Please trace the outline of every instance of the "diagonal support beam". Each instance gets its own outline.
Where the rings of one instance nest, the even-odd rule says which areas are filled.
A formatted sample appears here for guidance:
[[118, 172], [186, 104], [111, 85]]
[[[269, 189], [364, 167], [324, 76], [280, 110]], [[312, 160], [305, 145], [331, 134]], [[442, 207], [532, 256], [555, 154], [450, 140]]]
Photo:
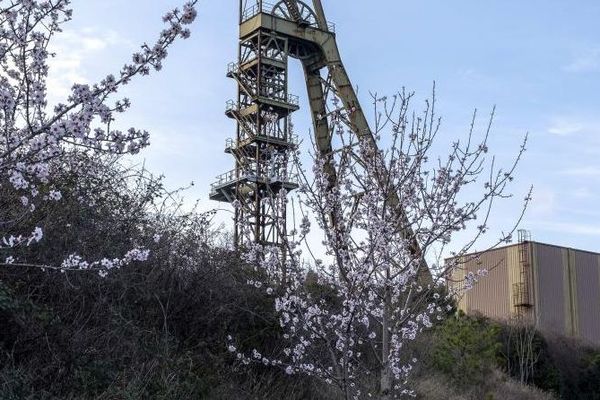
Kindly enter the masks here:
[[[322, 54], [321, 62], [311, 65], [304, 63], [310, 97], [310, 76], [318, 74], [321, 67], [327, 67], [336, 94], [348, 111], [348, 121], [351, 129], [360, 141], [366, 141], [377, 149], [377, 144], [348, 75], [341, 60], [336, 41], [327, 37], [319, 43]], [[402, 206], [397, 192], [394, 190], [389, 193], [388, 204], [397, 216], [399, 223], [402, 228], [402, 236], [410, 241], [411, 251], [420, 261], [419, 272], [419, 281], [429, 284], [432, 280], [432, 273], [428, 267], [419, 244], [415, 237], [407, 215]], [[320, 148], [321, 154], [326, 154], [331, 148], [331, 142], [326, 147]], [[382, 186], [385, 184], [385, 177], [380, 177]], [[318, 135], [318, 128], [315, 124], [315, 134]], [[317, 144], [321, 143], [317, 138]], [[313, 102], [311, 98], [311, 109]]]
[[319, 29], [326, 31], [329, 31], [328, 26], [321, 0], [313, 0], [313, 12], [314, 10], [316, 16]]

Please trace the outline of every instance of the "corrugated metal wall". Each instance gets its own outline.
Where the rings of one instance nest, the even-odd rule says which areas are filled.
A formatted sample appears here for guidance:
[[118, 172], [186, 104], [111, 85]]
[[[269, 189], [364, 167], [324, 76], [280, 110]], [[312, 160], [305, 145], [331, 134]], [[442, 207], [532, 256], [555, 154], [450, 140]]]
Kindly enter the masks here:
[[477, 273], [478, 270], [487, 269], [488, 275], [479, 279], [479, 282], [470, 290], [464, 293], [463, 297], [459, 302], [459, 308], [468, 313], [478, 312], [490, 317], [498, 319], [506, 319], [510, 314], [511, 308], [510, 297], [506, 294], [510, 292], [509, 277], [506, 259], [507, 252], [506, 248], [500, 248], [482, 254], [479, 263], [473, 258], [462, 265], [462, 269], [455, 272], [453, 276], [456, 281], [464, 279], [464, 275], [469, 272]]
[[[532, 308], [525, 308], [541, 329], [565, 335], [578, 337], [600, 345], [600, 254], [587, 252], [534, 242], [527, 242], [531, 268], [528, 276], [529, 292]], [[459, 308], [468, 313], [478, 312], [495, 319], [505, 320], [517, 314], [517, 308], [513, 305], [514, 284], [522, 280], [520, 265], [519, 248], [523, 244], [517, 244], [479, 254], [479, 262], [473, 259], [463, 264], [463, 270], [455, 272], [453, 278], [460, 281], [468, 271], [476, 273], [480, 268], [489, 270], [488, 276], [480, 279], [473, 289], [465, 293], [459, 303]]]
[[577, 336], [593, 342], [600, 343], [600, 284], [598, 268], [598, 255], [590, 253], [577, 251], [573, 251], [574, 257], [574, 269], [576, 272], [575, 291], [575, 295], [577, 302]]
[[563, 262], [563, 252], [560, 248], [553, 246], [545, 246], [536, 243], [533, 247], [533, 269], [535, 278], [536, 306], [535, 315], [539, 325], [554, 332], [562, 334], [567, 334], [566, 327], [566, 304], [564, 283], [565, 279], [565, 266]]
[[538, 300], [539, 304], [537, 308], [538, 324], [543, 329], [570, 336], [574, 336], [600, 345], [600, 255], [593, 253], [538, 243], [535, 243], [535, 263], [536, 281], [538, 288]]
[[507, 318], [515, 315], [516, 311], [514, 307], [513, 300], [513, 296], [515, 295], [514, 286], [516, 283], [520, 282], [519, 259], [519, 250], [518, 246], [506, 246], [507, 270], [509, 282], [509, 291], [508, 295], [509, 301], [510, 306], [509, 311]]

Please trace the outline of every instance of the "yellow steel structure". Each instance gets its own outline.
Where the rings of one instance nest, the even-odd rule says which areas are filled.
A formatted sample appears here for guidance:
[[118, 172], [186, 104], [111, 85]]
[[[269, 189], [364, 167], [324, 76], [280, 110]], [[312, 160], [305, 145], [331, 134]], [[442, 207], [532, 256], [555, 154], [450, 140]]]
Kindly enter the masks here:
[[[305, 74], [316, 145], [321, 155], [331, 158], [334, 152], [327, 99], [335, 95], [342, 103], [335, 115], [343, 115], [343, 121], [361, 142], [366, 140], [375, 146], [375, 141], [362, 108], [340, 57], [333, 25], [328, 23], [320, 0], [312, 0], [312, 7], [300, 0], [284, 0], [273, 4], [260, 0], [240, 0], [239, 55], [238, 63], [230, 64], [227, 76], [238, 82], [238, 99], [228, 103], [226, 115], [237, 121], [237, 138], [228, 142], [226, 151], [235, 157], [235, 169], [221, 176], [212, 186], [211, 199], [236, 204], [235, 241], [237, 245], [253, 242], [269, 245], [281, 245], [286, 234], [285, 207], [275, 211], [268, 199], [282, 189], [292, 190], [298, 187], [288, 169], [287, 156], [297, 143], [290, 130], [290, 114], [298, 109], [298, 99], [288, 93], [288, 57], [300, 60]], [[395, 209], [404, 234], [408, 239], [413, 237], [406, 215], [402, 210], [396, 192], [389, 196], [390, 205]], [[242, 220], [250, 223], [251, 234], [243, 234], [239, 224]], [[422, 259], [418, 243], [412, 238], [412, 252]], [[329, 168], [330, 180], [335, 183], [335, 170]]]

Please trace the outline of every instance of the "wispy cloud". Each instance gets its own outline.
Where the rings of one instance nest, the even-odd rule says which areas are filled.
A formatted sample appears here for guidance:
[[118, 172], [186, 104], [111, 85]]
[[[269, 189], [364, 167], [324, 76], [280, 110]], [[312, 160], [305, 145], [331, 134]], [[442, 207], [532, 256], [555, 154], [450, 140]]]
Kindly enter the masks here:
[[600, 226], [580, 223], [554, 222], [540, 222], [534, 224], [536, 228], [540, 228], [549, 231], [555, 232], [559, 232], [564, 234], [587, 235], [596, 236], [600, 236]]
[[594, 120], [586, 117], [568, 116], [561, 116], [552, 118], [547, 129], [548, 133], [559, 136], [565, 136], [577, 134], [600, 134], [600, 121]]
[[574, 197], [574, 198], [583, 200], [587, 199], [591, 199], [595, 197], [595, 196], [592, 190], [588, 187], [581, 187], [576, 189], [570, 194]]
[[581, 132], [583, 129], [583, 125], [577, 122], [559, 121], [554, 124], [548, 128], [548, 132], [554, 135], [565, 136], [570, 135]]
[[50, 46], [50, 52], [57, 55], [49, 60], [49, 66], [50, 70], [47, 84], [49, 101], [52, 104], [63, 100], [69, 95], [71, 86], [75, 83], [89, 83], [89, 79], [82, 65], [86, 59], [95, 59], [112, 46], [127, 44], [115, 31], [100, 32], [92, 28], [86, 28], [78, 31], [68, 30], [56, 35]]
[[584, 50], [578, 55], [568, 64], [563, 67], [563, 70], [574, 73], [590, 72], [600, 70], [600, 47], [592, 47]]
[[561, 174], [570, 176], [583, 177], [600, 177], [600, 166], [588, 166], [584, 167], [571, 168], [561, 171]]

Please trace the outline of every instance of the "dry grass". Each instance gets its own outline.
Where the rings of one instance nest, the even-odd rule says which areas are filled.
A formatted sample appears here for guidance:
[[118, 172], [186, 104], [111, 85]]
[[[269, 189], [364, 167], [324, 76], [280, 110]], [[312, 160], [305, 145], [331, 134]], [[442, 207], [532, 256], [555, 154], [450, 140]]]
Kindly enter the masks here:
[[443, 375], [435, 374], [421, 377], [416, 380], [414, 384], [414, 388], [417, 393], [417, 399], [430, 400], [499, 400], [507, 399], [514, 400], [556, 400], [556, 397], [551, 394], [543, 392], [533, 387], [529, 386], [523, 385], [511, 379], [506, 375], [500, 371], [496, 371], [485, 384], [476, 388], [469, 386], [469, 390], [465, 391], [461, 391], [450, 383]]

